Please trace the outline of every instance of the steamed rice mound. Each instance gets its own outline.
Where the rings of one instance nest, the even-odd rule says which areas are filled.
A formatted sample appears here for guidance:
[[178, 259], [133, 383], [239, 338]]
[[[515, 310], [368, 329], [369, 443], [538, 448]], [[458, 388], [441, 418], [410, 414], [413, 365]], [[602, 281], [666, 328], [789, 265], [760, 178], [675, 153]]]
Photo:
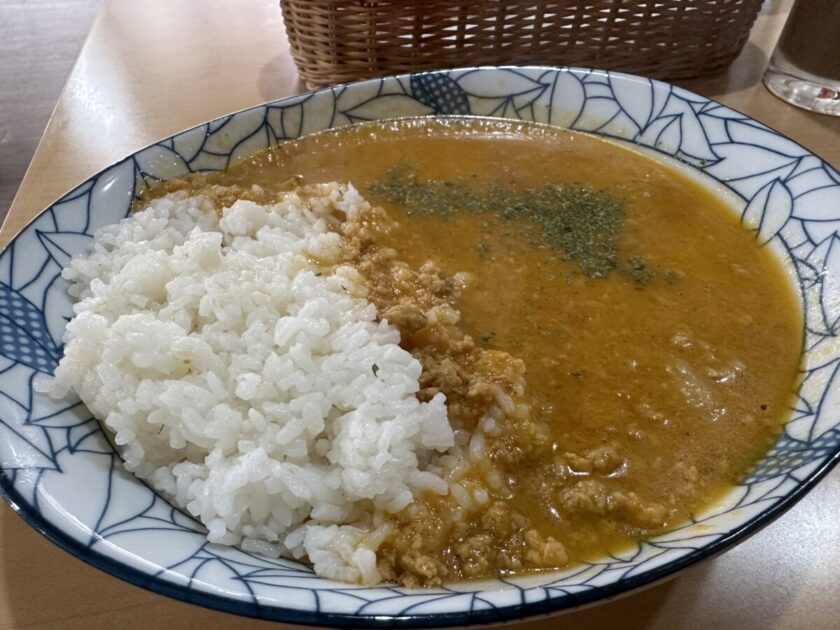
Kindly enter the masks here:
[[376, 548], [389, 532], [388, 515], [404, 509], [421, 490], [448, 491], [446, 482], [424, 469], [432, 455], [454, 445], [442, 394], [423, 404], [416, 399], [422, 365], [398, 345], [399, 331], [376, 317], [376, 307], [365, 299], [364, 281], [353, 267], [343, 264], [342, 237], [332, 229], [341, 221], [360, 221], [371, 208], [353, 188], [329, 184], [287, 194], [272, 206], [241, 200], [220, 209], [207, 197], [173, 193], [97, 234], [91, 253], [75, 258], [63, 274], [78, 302], [65, 334], [64, 356], [53, 379], [39, 386], [56, 397], [73, 390], [112, 433], [127, 468], [206, 525], [209, 540], [272, 555], [308, 556], [318, 574], [346, 581], [377, 583]]

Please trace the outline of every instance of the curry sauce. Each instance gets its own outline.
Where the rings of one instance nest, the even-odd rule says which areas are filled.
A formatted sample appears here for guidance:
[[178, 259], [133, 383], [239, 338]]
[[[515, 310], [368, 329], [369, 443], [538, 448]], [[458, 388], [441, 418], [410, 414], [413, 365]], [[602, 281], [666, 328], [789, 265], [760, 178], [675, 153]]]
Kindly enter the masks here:
[[[446, 501], [430, 496], [397, 519], [397, 532], [385, 546], [383, 575], [410, 584], [509, 573], [593, 560], [685, 522], [745, 476], [778, 435], [796, 385], [802, 340], [801, 314], [790, 282], [772, 251], [759, 247], [721, 197], [663, 164], [620, 145], [591, 136], [533, 124], [499, 120], [427, 118], [369, 124], [306, 137], [256, 156], [206, 181], [279, 191], [290, 182], [349, 181], [390, 217], [386, 224], [369, 226], [357, 250], [359, 267], [371, 283], [379, 314], [400, 328], [404, 344], [424, 364], [425, 389], [447, 393], [451, 419], [472, 432], [495, 399], [480, 394], [481, 378], [501, 386], [524, 411], [503, 415], [514, 429], [488, 438], [488, 454], [503, 478], [490, 490], [474, 487], [473, 495], [490, 492], [482, 509], [446, 520]], [[547, 186], [584, 186], [607, 192], [623, 203], [624, 213], [615, 241], [615, 270], [595, 277], [567, 252], [541, 240], [526, 217], [489, 212], [416, 212], [375, 186], [395, 166], [408, 163], [421, 181], [457, 182], [477, 191], [500, 186], [519, 192]], [[430, 312], [451, 313], [447, 324], [428, 324]], [[477, 472], [463, 486], [480, 485]]]

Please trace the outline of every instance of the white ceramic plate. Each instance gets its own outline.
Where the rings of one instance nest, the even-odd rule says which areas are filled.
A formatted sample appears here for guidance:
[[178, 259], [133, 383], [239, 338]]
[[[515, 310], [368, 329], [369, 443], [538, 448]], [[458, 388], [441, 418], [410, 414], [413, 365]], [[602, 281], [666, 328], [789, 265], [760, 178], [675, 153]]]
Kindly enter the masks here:
[[[401, 76], [341, 86], [277, 101], [206, 123], [142, 150], [84, 182], [36, 217], [0, 256], [0, 485], [7, 501], [35, 528], [76, 556], [127, 581], [170, 596], [239, 614], [302, 623], [352, 627], [421, 627], [493, 622], [566, 609], [611, 597], [665, 577], [744, 538], [787, 509], [839, 460], [840, 448], [840, 174], [794, 142], [746, 116], [700, 96], [658, 81], [612, 72], [530, 67], [465, 69]], [[791, 418], [774, 447], [743, 482], [693, 522], [641, 544], [620, 556], [554, 573], [421, 590], [387, 586], [367, 588], [319, 579], [304, 565], [208, 544], [199, 526], [125, 471], [97, 422], [77, 400], [53, 401], [32, 391], [35, 374], [52, 373], [61, 355], [63, 330], [73, 311], [59, 272], [73, 254], [86, 250], [96, 229], [125, 217], [133, 197], [146, 183], [198, 171], [223, 169], [231, 162], [282, 141], [324, 129], [378, 118], [426, 114], [469, 114], [533, 120], [619, 139], [680, 164], [726, 191], [740, 210], [744, 227], [783, 258], [800, 290], [805, 318], [804, 377]]]

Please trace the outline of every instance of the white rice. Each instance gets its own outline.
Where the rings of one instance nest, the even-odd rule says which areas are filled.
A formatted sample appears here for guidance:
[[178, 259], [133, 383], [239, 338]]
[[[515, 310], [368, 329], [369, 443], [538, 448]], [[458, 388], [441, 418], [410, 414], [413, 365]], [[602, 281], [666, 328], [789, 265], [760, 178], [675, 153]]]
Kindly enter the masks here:
[[371, 583], [379, 581], [375, 552], [387, 531], [387, 514], [401, 511], [421, 489], [447, 493], [447, 482], [423, 469], [433, 453], [454, 445], [442, 394], [427, 404], [416, 400], [421, 364], [399, 346], [399, 332], [385, 322], [376, 322], [376, 308], [366, 300], [363, 280], [354, 268], [341, 264], [342, 242], [330, 223], [358, 219], [371, 208], [353, 188], [328, 184], [307, 195], [289, 194], [272, 207], [241, 200], [219, 213], [209, 198], [176, 193], [152, 202], [148, 208], [98, 232], [91, 252], [74, 259], [64, 273], [78, 302], [66, 330], [64, 356], [53, 378], [38, 387], [59, 398], [72, 389], [113, 434], [127, 467], [205, 524], [209, 540], [273, 555], [308, 556], [318, 574], [339, 580]]

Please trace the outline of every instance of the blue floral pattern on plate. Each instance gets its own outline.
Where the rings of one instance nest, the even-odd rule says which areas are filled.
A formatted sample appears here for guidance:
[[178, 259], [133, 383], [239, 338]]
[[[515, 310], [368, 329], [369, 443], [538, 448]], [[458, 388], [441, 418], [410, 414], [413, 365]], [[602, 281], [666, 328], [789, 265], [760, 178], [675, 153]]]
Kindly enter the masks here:
[[[331, 88], [273, 102], [206, 123], [144, 149], [95, 176], [53, 204], [27, 226], [0, 256], [0, 479], [5, 498], [40, 532], [89, 563], [151, 590], [215, 608], [265, 618], [324, 625], [417, 627], [498, 621], [569, 608], [617, 594], [664, 577], [743, 538], [790, 506], [838, 461], [840, 451], [840, 174], [801, 146], [748, 117], [715, 102], [664, 83], [619, 73], [570, 69], [508, 67], [454, 70], [401, 76]], [[379, 118], [430, 114], [498, 116], [541, 122], [610, 137], [683, 164], [725, 189], [741, 208], [741, 220], [761, 244], [775, 248], [785, 260], [800, 289], [805, 319], [803, 377], [791, 418], [774, 447], [743, 482], [692, 522], [616, 556], [558, 572], [423, 590], [386, 586], [367, 588], [327, 581], [297, 562], [267, 558], [207, 543], [199, 526], [125, 471], [95, 419], [77, 400], [55, 401], [33, 392], [32, 381], [39, 374], [51, 374], [60, 357], [62, 333], [73, 309], [59, 272], [72, 255], [86, 250], [96, 229], [124, 218], [135, 195], [149, 183], [197, 171], [215, 171], [266, 147], [315, 131]]]

